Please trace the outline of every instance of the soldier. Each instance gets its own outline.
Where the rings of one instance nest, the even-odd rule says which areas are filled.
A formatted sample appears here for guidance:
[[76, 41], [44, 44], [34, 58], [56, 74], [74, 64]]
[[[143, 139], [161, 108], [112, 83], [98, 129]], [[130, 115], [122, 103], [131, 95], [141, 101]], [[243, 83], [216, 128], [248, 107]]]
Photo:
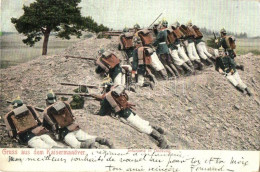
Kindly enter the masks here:
[[128, 60], [133, 57], [133, 49], [134, 51], [133, 39], [134, 33], [130, 32], [129, 33], [129, 29], [125, 27], [123, 30], [123, 32], [119, 37], [119, 44], [118, 49], [122, 51], [123, 51], [124, 55], [125, 56], [127, 57], [127, 61]]
[[194, 36], [195, 34], [194, 38], [194, 42], [195, 44], [200, 57], [208, 64], [206, 65], [212, 66], [213, 64], [213, 62], [208, 58], [212, 58], [212, 55], [209, 53], [208, 53], [205, 42], [202, 40], [203, 36], [203, 34], [202, 34], [197, 26], [193, 25], [191, 21], [190, 20], [187, 24], [187, 28], [188, 26], [190, 30], [195, 33]]
[[[152, 52], [153, 46], [152, 48], [153, 39], [152, 32], [147, 29], [142, 29], [144, 30], [140, 30], [135, 34], [136, 39], [141, 39], [142, 45], [143, 46], [147, 47], [149, 49], [151, 53], [150, 58], [151, 56], [151, 67], [155, 69], [154, 70], [160, 73], [163, 78], [163, 79], [167, 79], [167, 74], [166, 70], [161, 62], [158, 57], [155, 51], [153, 50]], [[152, 76], [151, 71], [150, 73], [148, 70], [148, 74]], [[153, 79], [154, 80], [155, 80], [154, 77], [152, 77]]]
[[194, 42], [194, 36], [195, 36], [193, 32], [187, 27], [184, 25], [182, 25], [177, 28], [178, 29], [184, 34], [184, 44], [188, 53], [188, 56], [189, 58], [193, 63], [198, 65], [198, 69], [201, 70], [202, 70], [204, 65], [201, 62], [199, 55], [197, 53]]
[[[140, 29], [140, 25], [137, 23], [133, 26], [134, 30], [134, 33], [137, 33]], [[136, 34], [135, 36], [137, 36]]]
[[[233, 60], [236, 56], [236, 52], [235, 54], [234, 50], [236, 47], [235, 42], [235, 38], [232, 36], [228, 36], [226, 31], [224, 28], [220, 30], [221, 37], [215, 40], [215, 44], [216, 43], [218, 47], [223, 47], [225, 49], [225, 53], [231, 57]], [[236, 68], [241, 70], [244, 71], [244, 66], [242, 65], [236, 64]]]
[[179, 69], [179, 72], [180, 70], [183, 75], [183, 70], [185, 70], [189, 73], [187, 74], [191, 74], [193, 71], [184, 61], [184, 60], [179, 57], [178, 51], [178, 47], [175, 45], [176, 39], [177, 38], [175, 34], [174, 35], [174, 31], [170, 28], [168, 29], [167, 30], [167, 42], [170, 52], [171, 55], [173, 59], [173, 61], [177, 69]]
[[171, 27], [174, 33], [176, 39], [174, 43], [172, 44], [177, 47], [178, 54], [181, 59], [182, 59], [193, 71], [194, 67], [191, 61], [185, 52], [183, 43], [182, 43], [181, 39], [185, 38], [184, 37], [184, 34], [181, 32], [179, 28], [180, 24], [177, 20]]
[[237, 71], [236, 70], [236, 65], [234, 61], [230, 56], [226, 55], [224, 50], [221, 46], [219, 49], [219, 57], [217, 57], [216, 62], [216, 69], [219, 73], [224, 74], [229, 81], [233, 85], [240, 91], [244, 93], [245, 91], [250, 97], [252, 94], [248, 87], [244, 84], [239, 75]]
[[132, 71], [132, 78], [136, 78], [135, 77], [137, 73], [137, 85], [142, 86], [150, 86], [153, 90], [153, 84], [149, 82], [144, 83], [144, 77], [147, 71], [147, 67], [151, 65], [151, 54], [153, 54], [153, 49], [148, 47], [143, 47], [142, 44], [141, 40], [139, 37], [135, 37], [134, 39], [134, 43], [135, 47], [133, 54]]
[[[36, 110], [31, 106], [22, 105], [18, 107], [16, 107], [5, 115], [4, 120], [9, 137], [18, 139], [20, 143], [27, 144], [28, 144], [29, 147], [34, 148], [60, 148], [63, 146], [59, 146], [49, 135], [46, 134], [49, 132], [46, 128], [42, 126], [42, 122]], [[20, 99], [16, 101], [19, 102], [17, 101], [23, 102]]]
[[115, 85], [117, 86], [112, 87], [110, 91], [106, 94], [105, 94], [104, 98], [101, 103], [101, 107], [99, 112], [98, 114], [102, 116], [107, 115], [109, 115], [112, 111], [121, 118], [124, 118], [130, 125], [135, 127], [136, 128], [141, 132], [149, 135], [159, 142], [158, 146], [163, 149], [168, 148], [169, 148], [167, 141], [164, 137], [163, 134], [164, 132], [162, 128], [158, 127], [154, 127], [150, 125], [148, 121], [144, 120], [134, 113], [131, 109], [134, 105], [128, 102], [128, 97], [125, 91], [125, 90], [124, 86], [120, 85]]
[[167, 39], [167, 29], [168, 23], [166, 20], [162, 21], [162, 27], [155, 40], [152, 45], [157, 47], [156, 52], [159, 56], [161, 61], [165, 67], [171, 74], [173, 76], [177, 75], [175, 76], [179, 77], [179, 73], [175, 66], [174, 66], [171, 58], [169, 49], [166, 43]]
[[65, 143], [66, 143], [73, 148], [98, 148], [99, 144], [108, 146], [110, 148], [114, 148], [113, 144], [107, 139], [91, 135], [89, 135], [81, 129], [80, 129], [79, 125], [75, 123], [75, 119], [69, 104], [66, 102], [59, 101], [47, 107], [44, 111], [44, 119], [46, 127], [53, 131], [55, 134], [56, 139], [65, 141]]
[[99, 58], [97, 59], [96, 63], [98, 66], [96, 69], [96, 73], [98, 73], [98, 74], [103, 72], [108, 73], [114, 83], [116, 84], [120, 84], [124, 85], [125, 83], [125, 77], [123, 73], [122, 74], [122, 69], [120, 65], [120, 61], [118, 57], [116, 57], [113, 53], [109, 51], [104, 51], [106, 50], [102, 49], [98, 51]]

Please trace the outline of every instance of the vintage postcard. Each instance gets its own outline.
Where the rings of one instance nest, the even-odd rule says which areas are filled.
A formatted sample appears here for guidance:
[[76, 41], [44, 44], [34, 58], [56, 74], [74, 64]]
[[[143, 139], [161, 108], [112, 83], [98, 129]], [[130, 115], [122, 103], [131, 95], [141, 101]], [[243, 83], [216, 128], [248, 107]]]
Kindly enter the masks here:
[[1, 0], [1, 18], [0, 37], [1, 41], [0, 78], [1, 85], [0, 104], [0, 171], [144, 171], [201, 172], [212, 171], [259, 172], [260, 127], [260, 0], [254, 0], [138, 0], [111, 0], [107, 1], [81, 0]]

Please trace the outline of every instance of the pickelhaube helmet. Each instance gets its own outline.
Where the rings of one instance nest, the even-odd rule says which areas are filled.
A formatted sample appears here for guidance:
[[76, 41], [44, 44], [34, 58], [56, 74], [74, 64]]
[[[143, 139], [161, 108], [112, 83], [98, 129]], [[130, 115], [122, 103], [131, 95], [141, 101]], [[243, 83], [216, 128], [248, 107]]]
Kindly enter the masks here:
[[174, 22], [172, 26], [175, 27], [175, 28], [180, 26], [180, 24], [177, 20], [175, 23]]
[[106, 51], [104, 50], [106, 49], [102, 48], [99, 50], [98, 51], [99, 54], [102, 54]]
[[226, 50], [222, 47], [223, 46], [219, 47], [218, 51], [220, 52]]
[[168, 23], [164, 18], [161, 23], [163, 25], [161, 26], [167, 27], [168, 25]]
[[51, 90], [50, 90], [46, 97], [46, 103], [50, 105], [55, 103], [57, 101], [55, 93]]
[[192, 21], [190, 19], [187, 23], [187, 26], [192, 26]]
[[224, 33], [225, 35], [226, 31], [223, 27], [220, 31], [220, 33]]
[[13, 109], [17, 108], [21, 106], [23, 106], [23, 102], [20, 97], [19, 95], [17, 98], [13, 100], [11, 104], [13, 105]]
[[140, 26], [137, 22], [134, 26], [134, 29], [140, 29]]
[[129, 32], [129, 28], [127, 27], [126, 26], [123, 30], [123, 32]]

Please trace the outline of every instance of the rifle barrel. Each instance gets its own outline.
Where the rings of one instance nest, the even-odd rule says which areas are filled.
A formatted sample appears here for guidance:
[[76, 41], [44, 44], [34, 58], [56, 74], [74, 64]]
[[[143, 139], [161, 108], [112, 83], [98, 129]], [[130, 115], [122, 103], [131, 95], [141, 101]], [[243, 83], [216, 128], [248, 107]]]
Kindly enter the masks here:
[[163, 13], [161, 13], [152, 23], [148, 28], [150, 28], [156, 21]]
[[[91, 88], [99, 88], [99, 86], [91, 85], [80, 84], [66, 83], [60, 83], [61, 85], [74, 86], [85, 86]], [[101, 87], [103, 87], [102, 85]]]
[[97, 60], [94, 58], [87, 57], [73, 56], [67, 55], [64, 57], [69, 58], [75, 58], [89, 60]]

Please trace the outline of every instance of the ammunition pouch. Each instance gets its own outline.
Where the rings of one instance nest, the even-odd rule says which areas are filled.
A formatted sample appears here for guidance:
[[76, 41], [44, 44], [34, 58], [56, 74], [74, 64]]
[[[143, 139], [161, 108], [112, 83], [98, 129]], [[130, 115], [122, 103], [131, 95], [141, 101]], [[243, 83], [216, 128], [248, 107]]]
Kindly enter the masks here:
[[147, 29], [143, 29], [145, 30], [141, 30], [137, 32], [137, 33], [140, 38], [142, 42], [143, 46], [152, 44], [153, 40], [152, 33]]

